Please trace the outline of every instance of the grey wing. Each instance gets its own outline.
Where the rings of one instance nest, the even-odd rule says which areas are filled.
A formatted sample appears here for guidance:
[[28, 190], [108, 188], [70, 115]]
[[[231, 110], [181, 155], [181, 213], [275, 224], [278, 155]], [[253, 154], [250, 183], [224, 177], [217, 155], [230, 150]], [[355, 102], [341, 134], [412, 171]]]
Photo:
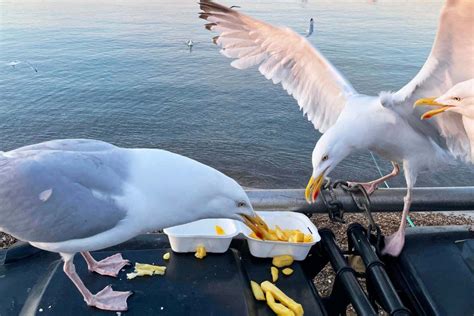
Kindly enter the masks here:
[[90, 139], [60, 139], [58, 140], [53, 140], [35, 144], [21, 147], [10, 152], [13, 153], [24, 151], [35, 150], [51, 150], [74, 151], [86, 152], [95, 151], [111, 150], [119, 148], [113, 145], [102, 141]]
[[121, 195], [123, 190], [123, 185], [127, 178], [128, 166], [125, 149], [117, 150], [98, 153], [49, 151], [30, 151], [21, 157], [3, 157], [0, 161], [0, 229], [22, 240], [34, 242], [56, 242], [89, 237], [113, 228], [122, 219], [126, 216], [126, 210], [117, 205], [115, 198]]

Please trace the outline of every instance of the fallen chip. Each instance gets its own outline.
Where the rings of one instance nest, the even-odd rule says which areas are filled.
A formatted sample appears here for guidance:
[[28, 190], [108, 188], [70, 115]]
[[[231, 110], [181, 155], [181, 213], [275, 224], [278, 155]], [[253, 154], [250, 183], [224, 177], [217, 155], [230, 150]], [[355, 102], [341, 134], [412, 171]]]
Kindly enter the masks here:
[[207, 254], [206, 250], [204, 246], [198, 246], [196, 250], [195, 257], [199, 259], [203, 259]]
[[282, 272], [283, 274], [288, 276], [292, 274], [294, 271], [294, 270], [290, 268], [286, 268], [282, 270]]
[[284, 305], [294, 312], [295, 315], [300, 316], [304, 314], [304, 311], [302, 305], [296, 302], [288, 296], [272, 283], [268, 281], [265, 281], [261, 283], [261, 288], [265, 293], [267, 296], [267, 303], [268, 301], [268, 293], [270, 292], [274, 298], [281, 302]]
[[275, 266], [279, 268], [290, 266], [293, 262], [293, 257], [289, 255], [280, 255], [282, 256], [277, 256], [273, 258], [272, 263]]
[[219, 236], [225, 235], [225, 232], [223, 228], [218, 225], [215, 225], [215, 230], [217, 235], [221, 235]]
[[267, 304], [272, 310], [274, 312], [279, 316], [295, 316], [294, 312], [284, 305], [279, 303], [276, 303], [274, 298], [271, 292], [267, 290], [266, 294], [266, 298]]
[[278, 271], [279, 273], [278, 269], [272, 266], [271, 269], [272, 282], [275, 283], [278, 279]]
[[259, 284], [254, 281], [251, 280], [250, 282], [252, 291], [254, 296], [256, 300], [262, 301], [266, 301], [265, 296]]
[[133, 272], [127, 274], [127, 279], [133, 279], [138, 276], [145, 276], [160, 275], [164, 275], [167, 267], [147, 264], [137, 263], [136, 262], [135, 267]]
[[169, 260], [170, 258], [170, 253], [168, 252], [164, 254], [163, 257], [164, 260]]

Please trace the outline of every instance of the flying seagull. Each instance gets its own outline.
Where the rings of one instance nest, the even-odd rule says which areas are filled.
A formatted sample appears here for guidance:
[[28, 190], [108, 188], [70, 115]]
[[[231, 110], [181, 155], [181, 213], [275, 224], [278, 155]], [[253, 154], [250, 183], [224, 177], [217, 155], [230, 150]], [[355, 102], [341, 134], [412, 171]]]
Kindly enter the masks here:
[[403, 163], [407, 187], [401, 223], [397, 232], [385, 239], [383, 253], [398, 256], [404, 246], [406, 218], [411, 204], [412, 189], [420, 171], [437, 169], [453, 160], [452, 156], [467, 159], [470, 154], [468, 137], [465, 132], [460, 132], [461, 117], [452, 116], [446, 121], [420, 121], [421, 110], [412, 106], [422, 96], [440, 95], [454, 84], [471, 78], [474, 71], [474, 38], [470, 32], [474, 27], [474, 1], [464, 0], [448, 0], [442, 11], [437, 35], [430, 55], [419, 73], [406, 85], [395, 93], [383, 92], [378, 96], [369, 96], [357, 92], [346, 78], [314, 47], [303, 37], [286, 27], [277, 27], [208, 0], [200, 0], [200, 17], [208, 21], [206, 28], [220, 33], [215, 41], [224, 56], [236, 59], [230, 64], [237, 69], [245, 69], [254, 66], [268, 79], [281, 84], [284, 89], [295, 98], [300, 108], [317, 129], [324, 134], [317, 142], [312, 155], [313, 172], [306, 190], [306, 197], [309, 203], [316, 199], [324, 178], [345, 158], [357, 150], [370, 150], [391, 161], [394, 166], [393, 173], [363, 185], [371, 193], [379, 184], [398, 173], [398, 164]]
[[129, 263], [118, 254], [96, 262], [89, 252], [118, 244], [140, 234], [205, 218], [229, 218], [259, 225], [263, 223], [253, 210], [247, 195], [237, 182], [214, 169], [191, 159], [159, 149], [125, 149], [97, 140], [71, 139], [67, 140], [55, 140], [0, 153], [0, 230], [41, 249], [60, 253], [64, 261], [64, 271], [79, 290], [87, 304], [101, 309], [119, 311], [127, 310], [127, 299], [132, 292], [115, 291], [109, 286], [96, 294], [90, 292], [75, 271], [73, 260], [74, 255], [79, 252], [86, 260], [89, 270], [103, 275], [116, 276], [122, 267]]
[[[463, 125], [459, 125], [458, 129], [461, 134], [463, 127], [470, 141], [471, 161], [474, 162], [474, 79], [470, 79], [457, 84], [439, 97], [431, 98], [423, 98], [418, 100], [415, 104], [417, 106], [423, 106], [423, 105], [436, 107], [437, 108], [424, 113], [421, 117], [423, 119], [428, 119], [436, 115], [446, 112], [456, 113], [462, 116], [462, 121]], [[444, 118], [438, 118], [441, 120]]]

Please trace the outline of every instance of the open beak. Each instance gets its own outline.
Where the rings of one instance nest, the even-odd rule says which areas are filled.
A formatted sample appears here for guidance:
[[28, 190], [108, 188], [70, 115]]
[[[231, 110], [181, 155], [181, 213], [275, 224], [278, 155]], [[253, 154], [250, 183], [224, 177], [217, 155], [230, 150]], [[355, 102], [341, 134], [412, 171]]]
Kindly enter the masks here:
[[320, 191], [320, 189], [324, 179], [324, 172], [316, 178], [312, 177], [311, 177], [306, 188], [305, 193], [305, 197], [307, 202], [311, 204], [315, 202]]
[[242, 217], [244, 222], [259, 238], [263, 238], [264, 235], [265, 237], [269, 229], [267, 225], [264, 221], [258, 214], [254, 213], [252, 216], [241, 214]]
[[454, 106], [442, 104], [435, 101], [436, 98], [423, 98], [418, 100], [414, 103], [414, 107], [421, 106], [431, 106], [436, 107], [438, 108], [425, 112], [421, 117], [421, 119], [428, 119], [434, 116], [442, 113]]

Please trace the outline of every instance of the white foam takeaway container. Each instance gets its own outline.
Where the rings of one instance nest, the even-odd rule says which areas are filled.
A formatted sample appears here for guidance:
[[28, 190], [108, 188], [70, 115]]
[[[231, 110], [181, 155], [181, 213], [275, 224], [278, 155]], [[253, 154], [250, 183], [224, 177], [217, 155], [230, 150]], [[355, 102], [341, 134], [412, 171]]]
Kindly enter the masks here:
[[[174, 252], [182, 253], [191, 252], [195, 252], [198, 246], [204, 246], [207, 252], [212, 253], [222, 253], [227, 251], [233, 238], [240, 233], [239, 226], [237, 222], [230, 219], [204, 219], [201, 220], [185, 224], [164, 229], [164, 233], [168, 235], [171, 247]], [[217, 235], [215, 228], [216, 224], [224, 230], [225, 234], [223, 235]]]
[[283, 230], [288, 229], [295, 230], [297, 229], [306, 234], [311, 234], [313, 238], [313, 242], [303, 243], [294, 243], [279, 241], [258, 240], [249, 236], [251, 230], [241, 222], [240, 230], [245, 236], [248, 242], [249, 250], [253, 256], [263, 258], [270, 258], [281, 255], [291, 255], [296, 260], [300, 261], [305, 259], [313, 245], [321, 240], [318, 230], [308, 217], [300, 213], [284, 211], [261, 211], [257, 212], [272, 230], [277, 225]]

